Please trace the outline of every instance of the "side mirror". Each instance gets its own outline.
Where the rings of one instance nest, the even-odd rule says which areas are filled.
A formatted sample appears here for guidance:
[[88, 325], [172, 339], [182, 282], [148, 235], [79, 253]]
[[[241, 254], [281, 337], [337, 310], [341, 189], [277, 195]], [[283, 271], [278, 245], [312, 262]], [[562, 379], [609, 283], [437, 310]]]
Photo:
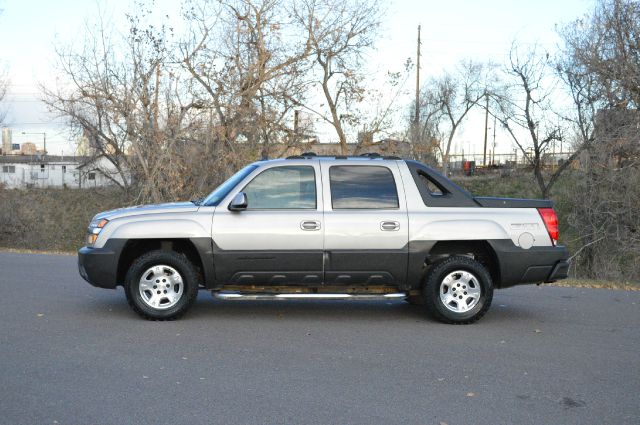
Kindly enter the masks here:
[[235, 195], [230, 204], [228, 208], [229, 208], [230, 211], [241, 211], [246, 209], [248, 205], [248, 202], [246, 194], [244, 192], [240, 192]]

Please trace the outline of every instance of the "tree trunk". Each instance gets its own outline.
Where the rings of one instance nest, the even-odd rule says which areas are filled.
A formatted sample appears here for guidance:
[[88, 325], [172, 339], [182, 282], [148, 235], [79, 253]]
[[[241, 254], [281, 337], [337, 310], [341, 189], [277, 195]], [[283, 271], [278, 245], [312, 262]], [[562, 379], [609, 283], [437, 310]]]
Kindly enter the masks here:
[[349, 155], [346, 137], [343, 129], [341, 123], [340, 118], [337, 112], [337, 107], [331, 94], [328, 85], [328, 69], [325, 68], [325, 75], [323, 81], [322, 88], [330, 110], [332, 118], [332, 124], [334, 127], [338, 136], [342, 155]]

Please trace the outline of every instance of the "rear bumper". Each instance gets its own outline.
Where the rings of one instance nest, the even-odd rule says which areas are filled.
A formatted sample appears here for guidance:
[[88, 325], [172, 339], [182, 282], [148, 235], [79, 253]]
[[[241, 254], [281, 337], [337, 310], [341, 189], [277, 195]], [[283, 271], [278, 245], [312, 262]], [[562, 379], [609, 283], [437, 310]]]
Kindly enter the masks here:
[[118, 261], [121, 248], [120, 244], [108, 241], [106, 245], [102, 248], [83, 247], [78, 252], [78, 264], [79, 272], [82, 278], [92, 285], [97, 287], [113, 289], [118, 285], [116, 275], [118, 268]]
[[551, 282], [566, 278], [568, 274], [569, 264], [568, 260], [569, 256], [567, 248], [563, 246], [535, 247], [526, 250], [516, 246], [509, 240], [490, 241], [496, 253], [500, 271], [500, 287], [508, 287], [521, 284]]

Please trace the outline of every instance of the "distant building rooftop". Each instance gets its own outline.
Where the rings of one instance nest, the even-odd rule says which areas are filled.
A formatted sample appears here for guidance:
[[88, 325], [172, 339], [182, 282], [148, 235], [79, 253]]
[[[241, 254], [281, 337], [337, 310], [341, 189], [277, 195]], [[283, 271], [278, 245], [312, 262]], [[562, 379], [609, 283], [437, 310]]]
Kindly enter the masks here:
[[83, 156], [63, 156], [49, 155], [36, 154], [32, 155], [0, 155], [0, 163], [7, 164], [12, 164], [21, 163], [25, 164], [32, 163], [41, 163], [39, 164], [48, 163], [85, 163], [91, 160], [91, 157]]

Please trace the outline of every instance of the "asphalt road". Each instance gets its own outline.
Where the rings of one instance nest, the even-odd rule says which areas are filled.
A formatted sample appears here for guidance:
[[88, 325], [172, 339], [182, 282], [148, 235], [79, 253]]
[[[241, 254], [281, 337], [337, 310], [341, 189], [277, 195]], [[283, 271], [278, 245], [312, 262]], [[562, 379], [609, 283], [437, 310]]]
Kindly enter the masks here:
[[496, 292], [492, 309], [479, 323], [469, 326], [442, 325], [424, 317], [420, 308], [400, 302], [331, 301], [218, 301], [202, 291], [193, 310], [180, 321], [161, 323], [143, 321], [131, 312], [121, 289], [114, 291], [94, 288], [82, 281], [76, 270], [76, 257], [0, 253], [0, 424], [197, 424], [201, 423], [240, 424], [378, 424], [397, 423], [420, 424], [604, 424], [640, 424], [640, 292], [526, 286]]

